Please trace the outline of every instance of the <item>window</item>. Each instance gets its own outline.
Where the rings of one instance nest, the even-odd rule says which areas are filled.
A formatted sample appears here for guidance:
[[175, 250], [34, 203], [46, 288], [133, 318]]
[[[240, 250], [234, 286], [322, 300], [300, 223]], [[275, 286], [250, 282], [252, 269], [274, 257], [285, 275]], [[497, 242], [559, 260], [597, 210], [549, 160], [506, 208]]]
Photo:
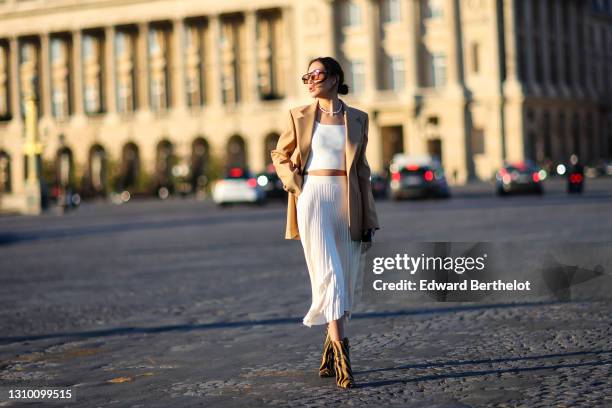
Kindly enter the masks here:
[[[164, 106], [161, 100], [164, 96], [162, 78], [156, 73], [151, 75], [149, 79], [150, 83], [150, 91], [151, 105], [152, 109], [156, 111], [161, 109]], [[153, 60], [159, 60], [162, 52], [159, 42], [159, 37], [157, 34], [156, 30], [151, 29], [149, 32], [149, 48], [148, 53], [150, 59], [149, 66], [152, 65]]]
[[62, 47], [61, 40], [56, 38], [53, 38], [51, 42], [51, 61], [55, 61], [59, 60], [62, 56]]
[[102, 111], [102, 104], [103, 84], [101, 71], [103, 71], [101, 49], [102, 51], [102, 42], [100, 37], [87, 34], [83, 36], [83, 47], [82, 51], [83, 55], [83, 74], [84, 104], [85, 112], [89, 114], [98, 113]]
[[425, 17], [431, 19], [439, 18], [443, 16], [443, 0], [426, 0]]
[[403, 57], [393, 56], [390, 59], [390, 77], [390, 87], [395, 91], [401, 91], [404, 87], [405, 70], [404, 61]]
[[242, 97], [241, 90], [241, 67], [242, 63], [239, 51], [241, 47], [240, 41], [239, 22], [235, 20], [228, 20], [223, 22], [221, 34], [221, 61], [222, 65], [221, 70], [222, 74], [221, 81], [223, 96], [223, 103], [230, 105], [235, 104], [240, 102]]
[[11, 178], [11, 163], [10, 156], [5, 151], [0, 151], [0, 193], [9, 193], [12, 191]]
[[399, 0], [383, 0], [381, 4], [381, 11], [382, 19], [383, 23], [396, 23], [401, 21], [401, 6]]
[[472, 45], [472, 71], [475, 73], [479, 73], [480, 71], [479, 49], [479, 44], [475, 41]]
[[66, 41], [62, 38], [52, 38], [50, 46], [51, 56], [51, 95], [53, 116], [59, 119], [63, 119], [69, 115], [68, 86], [68, 74], [69, 70], [68, 63], [68, 49]]
[[134, 44], [135, 40], [135, 34], [128, 32], [118, 31], [115, 38], [115, 67], [116, 81], [115, 81], [117, 105], [117, 111], [121, 113], [133, 112], [135, 108], [136, 97], [135, 76], [134, 70], [135, 62], [135, 58], [134, 54], [135, 50]]
[[94, 58], [93, 57], [93, 43], [94, 39], [90, 36], [86, 34], [83, 38], [83, 55], [84, 59]]
[[194, 23], [185, 26], [185, 47], [184, 51], [185, 65], [185, 84], [187, 101], [187, 105], [191, 107], [199, 106], [204, 104], [204, 91], [203, 86], [204, 82], [202, 65], [202, 58], [203, 52], [201, 43], [203, 35], [203, 28], [201, 25]]
[[481, 128], [472, 128], [472, 154], [485, 154], [485, 145], [484, 130]]
[[10, 62], [8, 56], [8, 48], [5, 44], [0, 44], [0, 120], [9, 119], [10, 117], [9, 92], [9, 68]]
[[115, 46], [116, 52], [119, 56], [120, 55], [124, 53], [126, 48], [125, 45], [126, 40], [126, 36], [123, 32], [118, 32], [116, 36], [116, 41]]
[[360, 94], [364, 92], [365, 86], [365, 72], [364, 65], [363, 61], [359, 60], [353, 60], [350, 64], [350, 70], [352, 90], [354, 94]]
[[280, 28], [282, 25], [282, 15], [276, 11], [269, 11], [271, 12], [262, 13], [258, 16], [257, 31], [257, 60], [258, 92], [257, 97], [263, 100], [271, 100], [280, 99], [284, 91], [282, 81], [283, 60], [280, 51]]
[[432, 55], [431, 74], [431, 85], [435, 88], [440, 88], [446, 86], [446, 58], [445, 54], [441, 53], [436, 53]]
[[359, 5], [355, 1], [349, 0], [343, 2], [342, 5], [343, 22], [345, 26], [357, 26], [361, 24], [361, 11]]
[[155, 111], [161, 111], [167, 109], [170, 103], [168, 85], [169, 81], [168, 74], [168, 68], [167, 47], [168, 39], [167, 32], [161, 28], [153, 28], [149, 30], [149, 69], [150, 76], [149, 80], [150, 90], [150, 99], [151, 109]]

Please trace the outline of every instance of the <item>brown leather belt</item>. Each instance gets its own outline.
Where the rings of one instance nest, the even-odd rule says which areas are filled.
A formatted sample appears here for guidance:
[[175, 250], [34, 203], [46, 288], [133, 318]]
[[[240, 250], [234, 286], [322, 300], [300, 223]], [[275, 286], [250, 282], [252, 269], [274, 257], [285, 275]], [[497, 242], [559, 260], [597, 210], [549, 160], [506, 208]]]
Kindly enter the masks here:
[[304, 175], [319, 176], [346, 176], [346, 172], [345, 170], [335, 169], [314, 169], [316, 170], [306, 171], [303, 173]]

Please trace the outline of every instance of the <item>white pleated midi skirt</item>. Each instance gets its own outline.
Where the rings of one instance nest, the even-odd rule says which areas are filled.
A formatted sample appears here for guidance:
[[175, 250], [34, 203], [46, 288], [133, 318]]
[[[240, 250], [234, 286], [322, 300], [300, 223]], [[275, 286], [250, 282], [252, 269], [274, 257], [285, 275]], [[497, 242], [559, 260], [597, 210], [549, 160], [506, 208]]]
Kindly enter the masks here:
[[361, 293], [362, 270], [360, 266], [361, 242], [351, 240], [348, 222], [347, 189], [348, 189], [346, 176], [334, 176], [304, 175], [302, 190], [297, 201], [297, 221], [310, 279], [312, 291], [312, 303], [309, 310], [303, 320], [303, 324], [309, 327], [313, 325], [321, 325], [340, 318], [346, 313], [347, 323], [350, 319], [351, 313]]

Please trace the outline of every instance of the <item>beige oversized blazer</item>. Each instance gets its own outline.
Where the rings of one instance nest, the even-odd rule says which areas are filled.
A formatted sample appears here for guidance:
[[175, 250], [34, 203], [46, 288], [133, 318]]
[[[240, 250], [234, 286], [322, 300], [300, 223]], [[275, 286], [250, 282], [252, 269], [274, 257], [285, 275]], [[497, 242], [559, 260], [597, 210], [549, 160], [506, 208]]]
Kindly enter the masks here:
[[[355, 241], [361, 240], [363, 232], [368, 229], [379, 229], [378, 220], [370, 180], [370, 168], [366, 159], [366, 149], [368, 138], [369, 117], [367, 113], [351, 107], [344, 103], [346, 108], [344, 114], [347, 138], [345, 146], [345, 153], [348, 187], [348, 195], [349, 223], [351, 239]], [[285, 239], [300, 239], [297, 220], [297, 198], [302, 190], [304, 168], [307, 163], [318, 104], [317, 99], [313, 103], [290, 109], [287, 127], [280, 136], [276, 148], [270, 152], [277, 173], [283, 184], [285, 190], [289, 192]]]

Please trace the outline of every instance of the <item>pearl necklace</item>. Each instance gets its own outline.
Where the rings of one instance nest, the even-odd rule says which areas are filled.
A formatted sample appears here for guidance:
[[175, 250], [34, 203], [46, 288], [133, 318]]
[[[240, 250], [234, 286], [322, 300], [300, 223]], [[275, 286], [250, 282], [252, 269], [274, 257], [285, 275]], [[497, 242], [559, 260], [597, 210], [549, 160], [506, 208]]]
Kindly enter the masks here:
[[338, 110], [331, 112], [332, 111], [328, 111], [321, 107], [320, 104], [318, 105], [320, 110], [325, 113], [335, 115], [338, 113], [339, 113], [343, 106], [343, 102], [341, 100], [340, 102], [340, 108], [339, 106]]

